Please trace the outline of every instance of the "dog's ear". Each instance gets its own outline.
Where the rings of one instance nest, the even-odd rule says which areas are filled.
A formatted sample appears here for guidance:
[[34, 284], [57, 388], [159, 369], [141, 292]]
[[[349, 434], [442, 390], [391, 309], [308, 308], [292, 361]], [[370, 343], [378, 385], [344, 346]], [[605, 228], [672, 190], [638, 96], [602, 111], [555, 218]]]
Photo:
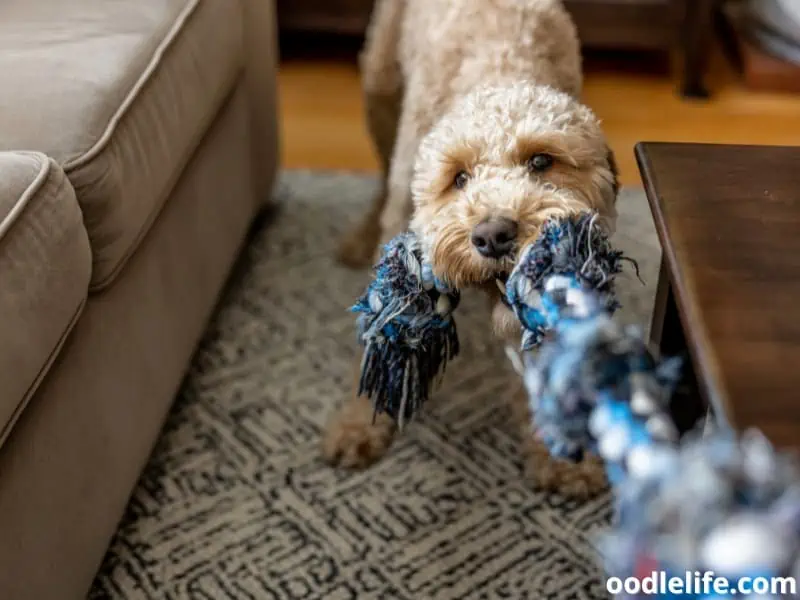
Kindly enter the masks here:
[[616, 206], [620, 187], [618, 167], [614, 153], [608, 145], [605, 146], [605, 162], [606, 164], [596, 170], [595, 184], [597, 192], [599, 192], [599, 208], [604, 215], [604, 221], [609, 234], [613, 234], [616, 229], [616, 221], [617, 215]]
[[612, 190], [615, 197], [619, 194], [619, 172], [618, 167], [614, 153], [610, 146], [606, 146], [606, 160], [608, 164], [608, 167], [612, 177]]

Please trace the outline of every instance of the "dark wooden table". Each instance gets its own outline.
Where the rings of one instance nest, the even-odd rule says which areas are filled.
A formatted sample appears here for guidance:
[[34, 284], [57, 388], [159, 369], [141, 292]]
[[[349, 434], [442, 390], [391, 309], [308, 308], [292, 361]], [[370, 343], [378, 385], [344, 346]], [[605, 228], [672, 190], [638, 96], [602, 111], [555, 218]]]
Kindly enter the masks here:
[[641, 143], [635, 149], [663, 252], [651, 338], [668, 355], [687, 350], [691, 359], [689, 385], [696, 384], [698, 396], [686, 395], [677, 409], [691, 416], [708, 405], [718, 418], [739, 430], [756, 426], [780, 447], [800, 447], [800, 148], [652, 143]]

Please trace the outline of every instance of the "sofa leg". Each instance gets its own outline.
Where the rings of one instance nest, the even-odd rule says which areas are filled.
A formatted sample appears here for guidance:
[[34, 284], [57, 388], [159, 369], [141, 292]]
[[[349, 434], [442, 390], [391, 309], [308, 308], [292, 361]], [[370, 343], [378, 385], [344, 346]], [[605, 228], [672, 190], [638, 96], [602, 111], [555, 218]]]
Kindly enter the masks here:
[[681, 95], [688, 99], [707, 99], [710, 95], [705, 83], [705, 78], [714, 32], [714, 15], [717, 5], [717, 0], [685, 0], [685, 20], [683, 28], [683, 61], [684, 65], [683, 78], [681, 85]]

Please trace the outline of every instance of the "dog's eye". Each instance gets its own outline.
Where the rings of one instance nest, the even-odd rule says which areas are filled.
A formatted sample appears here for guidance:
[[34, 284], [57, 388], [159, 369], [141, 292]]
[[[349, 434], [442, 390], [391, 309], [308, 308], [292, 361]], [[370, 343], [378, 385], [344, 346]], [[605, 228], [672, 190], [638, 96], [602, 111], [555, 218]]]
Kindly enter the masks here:
[[530, 172], [539, 173], [546, 171], [553, 165], [554, 161], [553, 157], [551, 155], [544, 153], [539, 153], [533, 155], [527, 162], [527, 166]]
[[468, 173], [463, 170], [457, 173], [454, 179], [454, 185], [457, 189], [462, 190], [466, 185], [468, 181], [469, 177]]

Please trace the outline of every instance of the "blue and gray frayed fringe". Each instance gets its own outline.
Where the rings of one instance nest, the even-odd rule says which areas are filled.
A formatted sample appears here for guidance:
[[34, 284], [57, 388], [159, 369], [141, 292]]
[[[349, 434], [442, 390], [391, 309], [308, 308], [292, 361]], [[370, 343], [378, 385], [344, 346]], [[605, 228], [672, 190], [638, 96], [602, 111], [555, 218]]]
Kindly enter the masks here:
[[389, 414], [401, 426], [413, 416], [429, 398], [434, 381], [444, 373], [448, 362], [458, 355], [459, 347], [456, 325], [452, 315], [460, 300], [460, 293], [434, 276], [430, 266], [424, 263], [418, 241], [410, 234], [403, 234], [390, 242], [376, 268], [374, 280], [352, 310], [358, 313], [358, 336], [364, 347], [358, 393], [372, 398], [376, 412]]

